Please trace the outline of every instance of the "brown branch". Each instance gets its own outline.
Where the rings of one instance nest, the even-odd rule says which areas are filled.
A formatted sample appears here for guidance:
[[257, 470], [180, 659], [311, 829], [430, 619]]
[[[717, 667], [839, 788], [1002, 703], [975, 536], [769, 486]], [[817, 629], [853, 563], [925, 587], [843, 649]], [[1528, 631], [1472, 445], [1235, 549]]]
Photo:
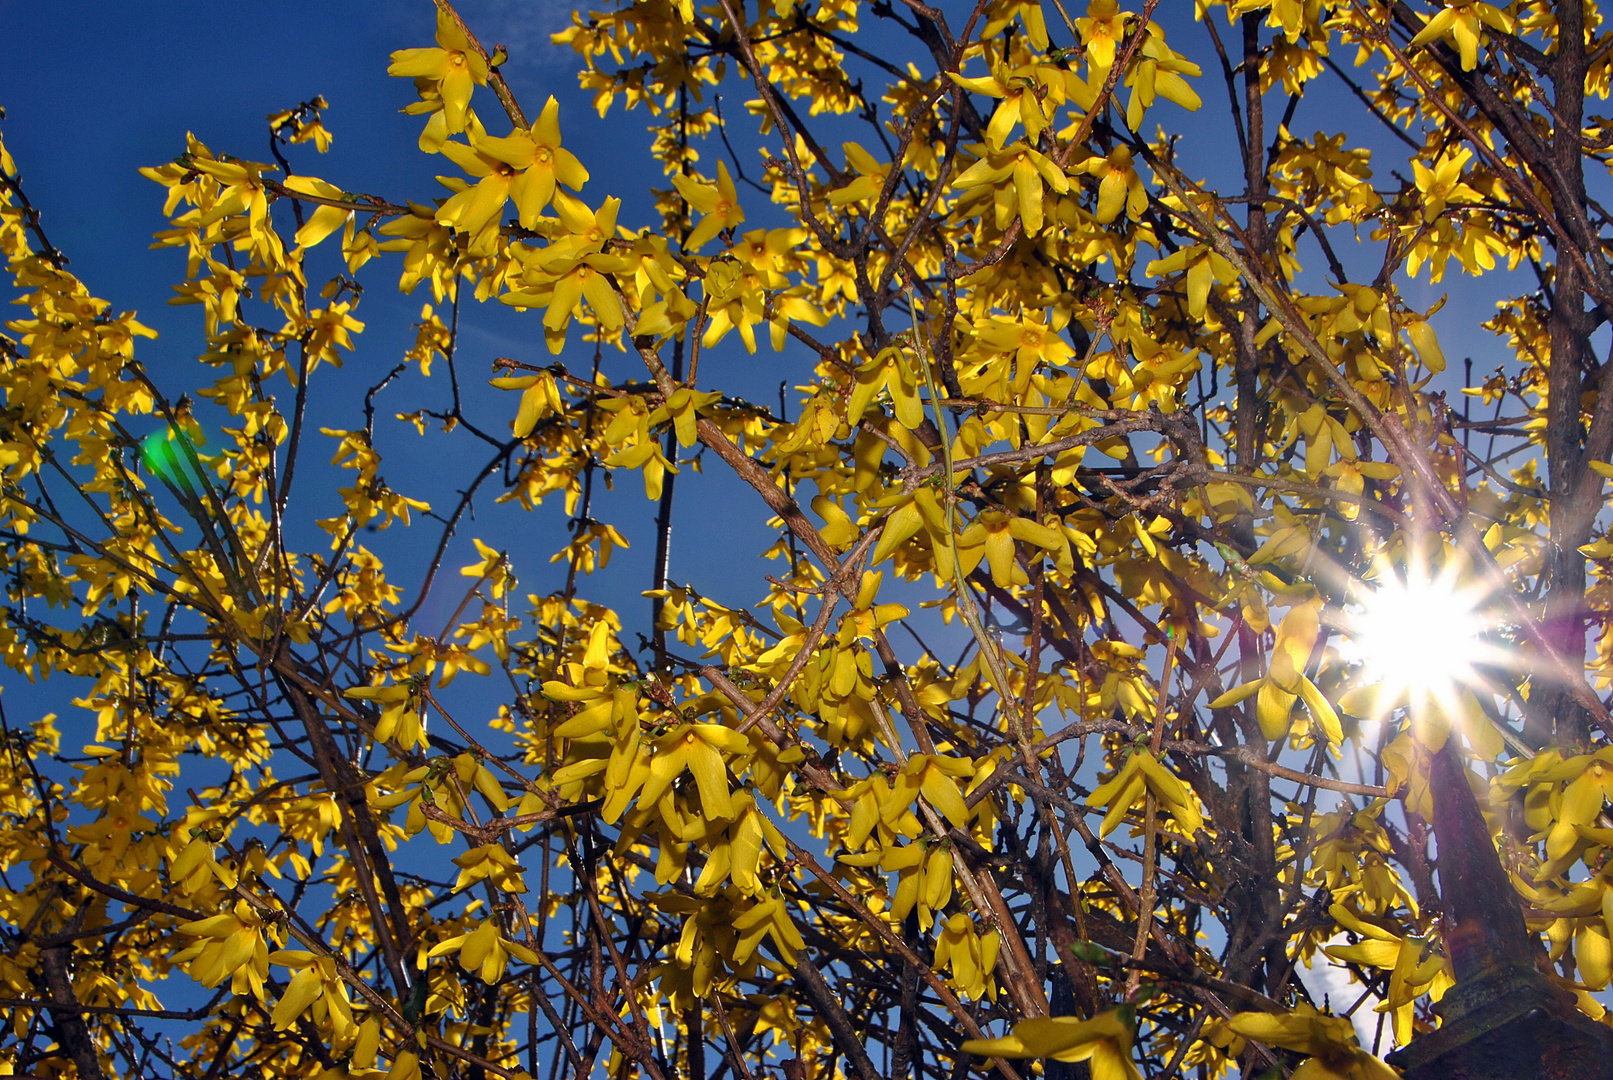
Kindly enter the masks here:
[[[74, 1003], [73, 1011], [80, 1014], [137, 1017], [168, 1020], [193, 1021], [208, 1015], [205, 1010], [174, 1010], [146, 1009], [130, 1007], [90, 1006]], [[48, 1000], [0, 997], [0, 1005], [16, 1008], [55, 1008], [56, 1002]]]
[[773, 689], [736, 729], [743, 733], [764, 718], [769, 718], [810, 660], [814, 657], [838, 602], [841, 585], [848, 580], [851, 572], [862, 560], [882, 531], [882, 526], [876, 526], [865, 531], [842, 565], [821, 588], [822, 601], [818, 615], [805, 640], [783, 675]]
[[[1232, 749], [1211, 747], [1189, 751], [1232, 757], [1247, 765], [1271, 776], [1316, 788], [1372, 798], [1387, 798], [1392, 794], [1386, 787], [1337, 780], [1299, 771], [1271, 762], [1251, 747], [1241, 746]], [[1190, 744], [1182, 744], [1185, 750]]]
[[56, 850], [51, 849], [46, 856], [49, 862], [81, 884], [94, 891], [123, 903], [170, 915], [188, 921], [194, 921], [207, 917], [202, 914], [159, 900], [143, 897], [120, 888], [98, 880], [85, 871], [72, 864]]
[[796, 978], [829, 1029], [834, 1045], [851, 1064], [860, 1080], [881, 1080], [881, 1072], [876, 1069], [844, 1008], [840, 1005], [839, 996], [828, 985], [822, 973], [810, 961], [802, 960], [793, 967]]
[[499, 70], [491, 62], [491, 56], [449, 0], [435, 0], [437, 7], [451, 18], [477, 53], [488, 66], [488, 83], [503, 107], [509, 120], [517, 129], [524, 130], [531, 128], [524, 113]]
[[[1017, 450], [995, 452], [957, 460], [952, 463], [954, 473], [998, 465], [1027, 463], [1113, 438], [1144, 431], [1161, 431], [1164, 427], [1164, 416], [1143, 414], [1135, 419], [1121, 421], [1091, 429], [1047, 443], [1023, 447]], [[912, 491], [931, 477], [940, 476], [945, 470], [945, 463], [937, 461], [929, 465], [904, 469], [901, 474], [904, 491]]]
[[[848, 890], [844, 883], [824, 869], [811, 854], [786, 836], [785, 840], [793, 860], [807, 869], [861, 920], [883, 944], [915, 968], [962, 1028], [973, 1038], [984, 1038], [984, 1033], [969, 1011], [945, 983], [919, 955], [891, 931], [885, 921], [874, 914]], [[992, 1063], [1006, 1080], [1020, 1080], [1019, 1074], [1005, 1060], [993, 1058]]]
[[58, 1042], [75, 1065], [80, 1080], [100, 1080], [104, 1076], [99, 1054], [84, 1018], [84, 1011], [79, 1004], [68, 967], [74, 951], [72, 947], [64, 945], [42, 950], [39, 961], [50, 997], [49, 1009], [54, 1020], [54, 1027]]

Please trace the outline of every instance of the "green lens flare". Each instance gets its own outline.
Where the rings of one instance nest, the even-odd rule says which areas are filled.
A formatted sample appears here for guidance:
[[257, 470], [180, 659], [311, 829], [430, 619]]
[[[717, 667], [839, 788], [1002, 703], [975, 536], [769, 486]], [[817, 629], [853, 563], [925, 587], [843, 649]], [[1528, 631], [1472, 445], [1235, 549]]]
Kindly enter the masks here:
[[192, 498], [196, 497], [197, 487], [192, 475], [194, 469], [190, 460], [194, 455], [188, 436], [181, 430], [171, 425], [166, 429], [154, 432], [141, 442], [141, 462], [148, 471], [169, 486], [178, 488]]

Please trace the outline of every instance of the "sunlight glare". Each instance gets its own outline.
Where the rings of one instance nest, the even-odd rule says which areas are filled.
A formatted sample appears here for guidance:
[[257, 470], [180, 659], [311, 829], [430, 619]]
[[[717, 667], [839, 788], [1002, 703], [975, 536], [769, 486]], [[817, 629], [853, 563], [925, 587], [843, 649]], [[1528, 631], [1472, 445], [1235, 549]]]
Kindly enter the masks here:
[[1409, 578], [1391, 577], [1362, 600], [1347, 630], [1355, 651], [1372, 679], [1382, 683], [1388, 700], [1397, 700], [1418, 708], [1430, 702], [1448, 706], [1462, 687], [1472, 687], [1483, 681], [1473, 666], [1495, 651], [1482, 640], [1488, 625], [1479, 608], [1484, 596], [1471, 588], [1461, 588], [1450, 574], [1432, 578], [1413, 573]]

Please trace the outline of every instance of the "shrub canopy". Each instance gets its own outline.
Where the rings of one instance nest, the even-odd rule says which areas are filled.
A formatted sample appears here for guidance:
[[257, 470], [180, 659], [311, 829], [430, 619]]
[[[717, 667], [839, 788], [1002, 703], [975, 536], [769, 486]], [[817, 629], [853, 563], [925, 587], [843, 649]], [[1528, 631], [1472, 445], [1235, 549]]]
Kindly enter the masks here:
[[[274, 162], [249, 161], [197, 140], [146, 173], [167, 195], [157, 245], [186, 253], [175, 302], [199, 306], [195, 368], [149, 367], [146, 327], [76, 277], [0, 148], [0, 239], [18, 305], [0, 338], [3, 660], [28, 681], [65, 682], [95, 732], [85, 745], [13, 692], [0, 763], [1, 1071], [45, 1077], [756, 1077], [1065, 1076], [1281, 1075], [1390, 1076], [1346, 1018], [1376, 1017], [1380, 1053], [1426, 1030], [1451, 979], [1430, 823], [1430, 756], [1460, 753], [1550, 973], [1594, 1019], [1610, 975], [1613, 723], [1598, 694], [1613, 680], [1602, 481], [1613, 473], [1613, 366], [1594, 345], [1613, 306], [1608, 215], [1596, 198], [1613, 132], [1591, 109], [1608, 96], [1613, 46], [1594, 3], [1203, 0], [1166, 35], [1155, 9], [1003, 0], [938, 9], [913, 0], [646, 0], [581, 14], [557, 37], [606, 120], [631, 112], [662, 172], [637, 178], [565, 145], [575, 117], [504, 78], [504, 57], [440, 0], [435, 37], [391, 56], [442, 187], [362, 193], [310, 174], [331, 142], [317, 98], [270, 117]], [[394, 281], [424, 302], [413, 346], [334, 427], [317, 427], [309, 402], [362, 333], [361, 289]], [[723, 543], [715, 523], [676, 518], [677, 498], [722, 482], [721, 514], [769, 522], [779, 541], [707, 596], [677, 580], [670, 542]], [[1470, 340], [1496, 363], [1448, 363], [1426, 286], [1462, 291], [1487, 273], [1513, 293]], [[491, 358], [463, 330], [495, 303], [523, 311], [530, 352], [494, 363], [498, 410], [465, 403]], [[743, 348], [801, 383], [775, 406], [702, 379], [702, 354]], [[560, 551], [479, 535], [473, 508], [564, 521]], [[460, 494], [433, 506], [384, 451], [423, 438]], [[615, 583], [626, 530], [657, 546], [652, 579]], [[646, 494], [634, 522], [604, 520], [609, 483]], [[1208, 178], [1181, 163], [1217, 130], [1233, 131]], [[403, 416], [385, 408], [398, 383], [427, 387], [437, 404]], [[648, 188], [654, 220], [626, 220], [618, 196], [629, 182]]]

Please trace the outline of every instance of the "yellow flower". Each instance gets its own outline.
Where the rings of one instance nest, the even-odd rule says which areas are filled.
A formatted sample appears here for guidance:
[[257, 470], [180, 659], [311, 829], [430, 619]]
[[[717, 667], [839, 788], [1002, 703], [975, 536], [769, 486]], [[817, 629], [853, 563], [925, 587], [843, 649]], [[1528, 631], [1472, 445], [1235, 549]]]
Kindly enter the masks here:
[[686, 240], [684, 246], [686, 251], [694, 252], [723, 230], [736, 227], [745, 220], [734, 183], [724, 163], [719, 161], [716, 185], [700, 183], [686, 176], [678, 175], [672, 178], [673, 185], [693, 209], [705, 215]]
[[919, 378], [904, 349], [892, 346], [857, 367], [846, 416], [853, 423], [860, 421], [872, 401], [881, 390], [889, 390], [896, 419], [902, 426], [911, 430], [919, 427], [924, 419], [924, 407], [919, 392]]
[[1218, 253], [1205, 245], [1191, 245], [1161, 259], [1151, 261], [1143, 271], [1150, 276], [1161, 276], [1186, 269], [1185, 282], [1190, 316], [1195, 319], [1204, 319], [1211, 286], [1217, 281], [1224, 285], [1230, 284], [1238, 278], [1237, 270]]
[[[317, 245], [352, 217], [352, 211], [327, 205], [319, 205], [315, 207], [303, 226], [299, 228], [294, 238], [298, 246], [309, 247]], [[283, 186], [294, 193], [338, 200], [344, 199], [344, 193], [332, 184], [311, 176], [292, 176], [285, 180]]]
[[1069, 179], [1056, 164], [1044, 155], [1021, 142], [981, 158], [956, 178], [958, 188], [982, 188], [990, 191], [994, 206], [996, 227], [1005, 231], [1016, 216], [1021, 218], [1026, 236], [1036, 236], [1043, 226], [1043, 183], [1062, 195], [1069, 190]]
[[1239, 1013], [1228, 1024], [1232, 1031], [1246, 1038], [1311, 1055], [1292, 1075], [1295, 1080], [1398, 1080], [1398, 1074], [1382, 1062], [1359, 1047], [1354, 1029], [1349, 1020], [1324, 1016], [1309, 1007], [1301, 1005], [1292, 1014], [1281, 1016], [1259, 1013]]
[[192, 168], [217, 180], [221, 188], [216, 202], [196, 219], [197, 225], [206, 226], [243, 213], [247, 216], [249, 239], [237, 239], [236, 250], [251, 249], [257, 257], [266, 263], [279, 263], [283, 258], [283, 246], [270, 218], [263, 173], [275, 171], [274, 166], [251, 162], [227, 161], [193, 155], [189, 161]]
[[[878, 866], [884, 871], [898, 873], [897, 887], [891, 895], [889, 917], [899, 924], [917, 906], [920, 929], [927, 932], [934, 923], [936, 913], [943, 910], [952, 896], [954, 868], [950, 845], [945, 843], [930, 846], [922, 843], [899, 845], [893, 842], [878, 850], [839, 856], [838, 861], [850, 865], [866, 867]], [[877, 790], [871, 784], [866, 790], [877, 799]]]
[[953, 82], [965, 89], [1001, 99], [988, 122], [986, 133], [988, 146], [995, 152], [1002, 149], [1016, 122], [1024, 124], [1029, 143], [1034, 145], [1051, 121], [1055, 111], [1066, 99], [1064, 73], [1055, 68], [1022, 67], [1011, 71], [1001, 64], [990, 77], [966, 78], [954, 73], [948, 73]]
[[432, 79], [438, 86], [449, 135], [466, 130], [468, 107], [474, 85], [487, 85], [488, 64], [472, 46], [461, 28], [445, 11], [439, 10], [436, 34], [437, 47], [406, 49], [392, 52], [388, 75]]
[[848, 612], [836, 637], [837, 642], [844, 647], [859, 639], [872, 640], [877, 629], [909, 615], [909, 609], [898, 603], [876, 603], [877, 594], [884, 575], [879, 571], [865, 571], [862, 576], [860, 589], [852, 611]]
[[1101, 835], [1106, 835], [1119, 825], [1126, 813], [1149, 793], [1153, 794], [1161, 807], [1169, 810], [1184, 833], [1190, 837], [1203, 828], [1203, 820], [1191, 791], [1147, 749], [1138, 749], [1114, 776], [1095, 790], [1089, 800], [1091, 804], [1108, 806], [1108, 810], [1101, 825]]
[[490, 384], [499, 389], [523, 391], [513, 429], [515, 437], [524, 438], [531, 434], [540, 419], [552, 413], [561, 413], [565, 406], [553, 374], [545, 373], [538, 375], [503, 377], [490, 380]]
[[894, 780], [890, 796], [881, 808], [882, 819], [894, 827], [921, 793], [935, 810], [951, 824], [961, 829], [967, 829], [972, 816], [957, 784], [957, 778], [974, 776], [976, 765], [971, 760], [943, 755], [913, 754]]
[[748, 352], [756, 352], [755, 326], [763, 322], [767, 315], [763, 282], [757, 274], [747, 272], [737, 260], [725, 256], [710, 260], [702, 284], [709, 321], [702, 337], [702, 346], [709, 347], [715, 345], [731, 330], [737, 327]]
[[983, 938], [977, 935], [970, 917], [960, 913], [950, 916], [943, 925], [935, 951], [935, 967], [951, 969], [953, 984], [963, 996], [977, 1000], [986, 997], [995, 998], [996, 988], [991, 976], [999, 954], [1000, 936], [996, 930], [991, 930]]
[[516, 202], [520, 224], [529, 230], [537, 225], [539, 212], [550, 203], [557, 181], [576, 191], [588, 180], [589, 174], [574, 155], [561, 147], [557, 100], [551, 95], [537, 120], [528, 131], [516, 131], [504, 138], [483, 137], [475, 141], [477, 151], [520, 171], [508, 184], [508, 196]]
[[730, 925], [741, 934], [732, 954], [733, 964], [742, 966], [748, 962], [764, 936], [772, 937], [775, 945], [787, 964], [794, 964], [797, 951], [805, 947], [804, 940], [793, 924], [784, 900], [781, 896], [772, 896], [761, 901], [733, 919]]
[[758, 873], [764, 844], [779, 859], [787, 857], [788, 847], [783, 835], [761, 810], [751, 792], [739, 792], [731, 797], [737, 816], [724, 830], [707, 829], [706, 838], [710, 846], [706, 864], [694, 887], [696, 894], [704, 896], [712, 895], [725, 879], [730, 879], [742, 893], [753, 896], [761, 894], [763, 889]]
[[1099, 85], [1105, 79], [1115, 59], [1118, 45], [1124, 34], [1126, 22], [1135, 17], [1131, 12], [1120, 13], [1115, 0], [1091, 0], [1087, 9], [1087, 16], [1074, 20], [1083, 40], [1089, 67], [1089, 81]]
[[1574, 848], [1580, 836], [1580, 829], [1591, 825], [1600, 814], [1605, 801], [1613, 791], [1613, 752], [1605, 748], [1593, 755], [1581, 755], [1569, 759], [1555, 769], [1541, 770], [1539, 779], [1555, 782], [1570, 780], [1563, 790], [1559, 809], [1547, 837], [1546, 848], [1548, 856], [1553, 859], [1560, 859]]
[[565, 345], [567, 328], [585, 298], [602, 330], [611, 334], [625, 326], [622, 305], [608, 275], [629, 270], [628, 261], [603, 251], [604, 243], [613, 236], [621, 200], [608, 198], [596, 213], [579, 200], [556, 191], [555, 208], [568, 234], [546, 248], [532, 251], [521, 249], [523, 288], [503, 295], [499, 300], [518, 308], [546, 306], [543, 322], [548, 350], [557, 355]]
[[827, 326], [832, 314], [818, 303], [811, 289], [801, 287], [787, 291], [776, 293], [771, 296], [770, 340], [775, 353], [783, 350], [791, 321], [802, 322], [815, 326]]
[[639, 794], [640, 806], [653, 805], [678, 777], [686, 770], [693, 775], [700, 795], [701, 807], [706, 817], [728, 819], [735, 813], [727, 778], [723, 752], [742, 756], [750, 752], [749, 740], [731, 729], [716, 724], [693, 724], [680, 727], [654, 742], [655, 753], [651, 760], [649, 773]]
[[1015, 380], [1015, 389], [1020, 390], [1029, 383], [1031, 374], [1040, 363], [1057, 367], [1073, 358], [1074, 350], [1047, 321], [1045, 312], [1037, 313], [1023, 312], [1019, 320], [993, 317], [980, 333], [980, 341], [998, 353], [1013, 353], [1018, 366], [1018, 376]]
[[671, 394], [663, 404], [652, 411], [648, 418], [648, 424], [653, 427], [671, 418], [679, 444], [685, 448], [693, 446], [698, 440], [697, 427], [699, 415], [721, 400], [721, 392], [699, 392], [686, 387], [680, 387]]
[[[831, 190], [827, 196], [832, 206], [841, 207], [851, 203], [867, 202], [871, 207], [878, 198], [884, 187], [890, 168], [889, 164], [880, 162], [856, 142], [847, 142], [842, 145], [849, 168], [857, 177], [842, 187]], [[773, 230], [780, 233], [787, 230]]]
[[1293, 704], [1302, 697], [1330, 743], [1342, 743], [1344, 734], [1337, 713], [1318, 688], [1304, 673], [1320, 632], [1319, 607], [1315, 602], [1293, 608], [1279, 625], [1272, 650], [1270, 671], [1264, 679], [1252, 681], [1227, 692], [1210, 703], [1212, 709], [1229, 707], [1251, 696], [1257, 696], [1257, 719], [1267, 739], [1277, 739], [1287, 735]]
[[538, 964], [538, 956], [526, 947], [503, 937], [496, 918], [491, 917], [482, 921], [473, 932], [453, 937], [438, 944], [429, 951], [426, 957], [431, 958], [450, 952], [459, 952], [459, 962], [465, 969], [477, 972], [484, 983], [490, 984], [498, 982], [503, 976], [511, 956], [528, 964]]
[[1026, 38], [1035, 49], [1044, 51], [1048, 49], [1050, 43], [1039, 0], [1003, 0], [988, 6], [989, 16], [985, 26], [980, 35], [980, 40], [989, 40], [1003, 31], [1017, 16], [1023, 24]]
[[1199, 76], [1201, 71], [1200, 67], [1165, 46], [1163, 32], [1155, 23], [1149, 23], [1147, 34], [1131, 69], [1126, 75], [1124, 83], [1133, 90], [1126, 109], [1126, 123], [1133, 131], [1138, 131], [1145, 111], [1159, 96], [1190, 111], [1196, 111], [1203, 102], [1181, 75]]
[[540, 211], [555, 199], [557, 182], [577, 190], [588, 178], [588, 173], [571, 153], [560, 147], [557, 101], [551, 97], [533, 128], [502, 138], [489, 137], [474, 115], [468, 129], [469, 144], [445, 142], [440, 151], [479, 182], [458, 191], [437, 210], [436, 221], [472, 235], [471, 254], [490, 254], [494, 248], [497, 220], [507, 200], [514, 198], [522, 227], [536, 228]]
[[525, 886], [521, 869], [512, 856], [500, 845], [495, 843], [475, 847], [455, 858], [452, 863], [461, 869], [452, 891], [458, 892], [480, 881], [486, 881], [507, 892], [524, 892]]
[[413, 750], [417, 744], [423, 748], [432, 744], [426, 739], [426, 726], [419, 716], [419, 702], [416, 690], [405, 684], [386, 687], [353, 687], [343, 691], [342, 696], [381, 704], [381, 716], [376, 722], [376, 743], [385, 743], [393, 738], [406, 750]]
[[190, 962], [189, 973], [196, 981], [209, 988], [219, 985], [227, 978], [231, 979], [232, 992], [261, 998], [268, 971], [268, 952], [263, 938], [264, 920], [258, 911], [241, 898], [230, 911], [207, 918], [181, 924], [176, 929], [183, 935], [196, 939], [194, 943], [173, 957], [176, 963]]
[[1412, 163], [1415, 182], [1422, 199], [1422, 215], [1424, 223], [1431, 223], [1441, 215], [1451, 200], [1478, 200], [1481, 194], [1462, 181], [1463, 166], [1473, 157], [1472, 151], [1465, 148], [1456, 153], [1444, 152], [1431, 170], [1416, 159]]
[[1502, 33], [1511, 33], [1511, 21], [1506, 14], [1492, 5], [1472, 0], [1452, 0], [1446, 7], [1430, 19], [1409, 44], [1414, 48], [1437, 38], [1444, 37], [1454, 43], [1459, 53], [1463, 71], [1471, 71], [1475, 67], [1477, 50], [1482, 34], [1480, 23], [1485, 24]]
[[322, 1005], [314, 1012], [317, 1019], [330, 1019], [340, 1039], [359, 1035], [345, 987], [337, 972], [334, 958], [300, 950], [282, 950], [269, 955], [270, 962], [296, 970], [298, 974], [291, 979], [271, 1016], [271, 1022], [277, 1032], [286, 1030], [312, 1005], [322, 1000]]
[[419, 1057], [415, 1052], [405, 1051], [396, 1054], [390, 1068], [385, 1075], [384, 1080], [420, 1080], [422, 1073], [419, 1063]]
[[1357, 944], [1328, 946], [1323, 951], [1337, 960], [1391, 971], [1389, 991], [1375, 1011], [1392, 1016], [1395, 1040], [1403, 1046], [1412, 1036], [1414, 1002], [1425, 994], [1437, 1003], [1454, 981], [1448, 959], [1434, 951], [1431, 941], [1416, 935], [1401, 936], [1361, 917], [1345, 905], [1335, 903], [1329, 910], [1337, 925], [1361, 938]]
[[1123, 207], [1131, 221], [1139, 220], [1147, 206], [1147, 190], [1133, 165], [1133, 156], [1129, 147], [1118, 146], [1106, 157], [1094, 157], [1078, 168], [1100, 178], [1098, 202], [1094, 214], [1097, 221], [1105, 225], [1114, 222]]
[[610, 468], [642, 469], [647, 499], [654, 501], [659, 500], [663, 488], [665, 473], [670, 472], [676, 476], [681, 470], [663, 454], [659, 440], [648, 438], [603, 460], [602, 464]]
[[468, 135], [470, 145], [449, 142], [442, 145], [442, 153], [478, 182], [471, 184], [450, 177], [455, 193], [438, 208], [434, 220], [470, 236], [470, 254], [480, 256], [491, 255], [496, 247], [499, 217], [509, 197], [509, 189], [518, 173], [510, 165], [478, 149], [486, 136], [479, 119], [472, 115]]
[[965, 1041], [961, 1048], [963, 1052], [988, 1057], [1023, 1058], [1049, 1058], [1063, 1062], [1088, 1061], [1092, 1080], [1139, 1080], [1140, 1075], [1131, 1061], [1131, 1049], [1134, 1036], [1132, 1009], [1126, 1005], [1103, 1012], [1086, 1021], [1071, 1017], [1038, 1017], [1015, 1024], [1012, 1035], [997, 1039]]

